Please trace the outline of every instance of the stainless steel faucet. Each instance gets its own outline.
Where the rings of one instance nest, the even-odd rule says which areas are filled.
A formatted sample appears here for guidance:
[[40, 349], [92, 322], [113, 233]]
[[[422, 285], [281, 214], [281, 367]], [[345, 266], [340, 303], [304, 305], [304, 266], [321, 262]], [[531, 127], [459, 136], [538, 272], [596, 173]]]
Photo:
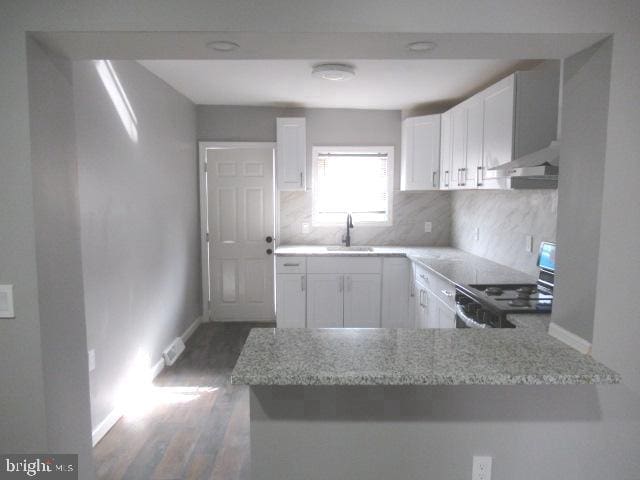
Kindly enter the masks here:
[[346, 234], [343, 235], [343, 244], [344, 242], [346, 247], [350, 247], [351, 246], [351, 242], [350, 229], [355, 227], [354, 226], [352, 221], [352, 217], [350, 213], [347, 214], [346, 225]]

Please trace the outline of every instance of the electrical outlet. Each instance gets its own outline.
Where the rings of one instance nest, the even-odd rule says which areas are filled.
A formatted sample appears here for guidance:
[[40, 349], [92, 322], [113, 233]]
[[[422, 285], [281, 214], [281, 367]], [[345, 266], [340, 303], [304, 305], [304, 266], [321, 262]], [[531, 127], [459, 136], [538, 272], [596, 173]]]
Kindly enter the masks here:
[[528, 253], [532, 253], [533, 251], [533, 236], [531, 235], [526, 235], [525, 240], [525, 246], [526, 250]]
[[492, 457], [486, 456], [474, 456], [473, 459], [472, 480], [491, 480]]
[[302, 223], [302, 229], [301, 227], [302, 234], [309, 234], [310, 232], [310, 224], [305, 222], [306, 223]]
[[432, 222], [425, 222], [424, 227], [425, 234], [426, 233], [431, 233], [432, 231]]
[[95, 351], [96, 350], [92, 349], [88, 351], [89, 372], [92, 372], [96, 367], [96, 360]]
[[476, 241], [479, 241], [480, 239], [480, 228], [478, 227], [476, 227], [474, 233], [474, 237]]

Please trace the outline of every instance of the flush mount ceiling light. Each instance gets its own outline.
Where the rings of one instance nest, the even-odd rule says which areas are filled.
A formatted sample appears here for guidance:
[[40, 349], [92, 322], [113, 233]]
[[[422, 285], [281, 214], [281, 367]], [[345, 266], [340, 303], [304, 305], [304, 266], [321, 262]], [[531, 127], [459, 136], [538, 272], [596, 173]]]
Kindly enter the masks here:
[[229, 41], [211, 41], [206, 44], [207, 47], [214, 50], [222, 52], [228, 52], [233, 51], [239, 48], [239, 46], [237, 43]]
[[436, 48], [437, 44], [433, 42], [427, 41], [418, 41], [416, 42], [412, 42], [407, 45], [407, 49], [413, 52], [427, 52], [432, 50]]
[[346, 64], [321, 64], [313, 67], [312, 74], [314, 77], [333, 81], [345, 81], [355, 77], [355, 69], [353, 66]]

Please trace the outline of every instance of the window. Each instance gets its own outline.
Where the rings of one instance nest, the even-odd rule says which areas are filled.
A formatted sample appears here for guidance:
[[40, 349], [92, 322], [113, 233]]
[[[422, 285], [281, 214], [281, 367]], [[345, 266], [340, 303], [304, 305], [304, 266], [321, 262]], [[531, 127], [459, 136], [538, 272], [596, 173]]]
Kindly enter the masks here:
[[352, 213], [354, 222], [387, 225], [391, 225], [391, 199], [393, 180], [393, 147], [313, 147], [313, 225], [329, 225], [342, 224], [347, 214]]

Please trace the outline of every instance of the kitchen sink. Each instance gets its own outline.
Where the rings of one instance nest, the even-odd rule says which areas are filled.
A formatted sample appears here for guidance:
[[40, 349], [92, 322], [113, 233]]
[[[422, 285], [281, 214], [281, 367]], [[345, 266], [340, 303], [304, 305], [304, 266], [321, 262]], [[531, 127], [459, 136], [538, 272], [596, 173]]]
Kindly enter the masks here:
[[373, 252], [373, 247], [363, 246], [329, 246], [325, 248], [328, 251], [342, 252], [340, 251], [349, 252]]

